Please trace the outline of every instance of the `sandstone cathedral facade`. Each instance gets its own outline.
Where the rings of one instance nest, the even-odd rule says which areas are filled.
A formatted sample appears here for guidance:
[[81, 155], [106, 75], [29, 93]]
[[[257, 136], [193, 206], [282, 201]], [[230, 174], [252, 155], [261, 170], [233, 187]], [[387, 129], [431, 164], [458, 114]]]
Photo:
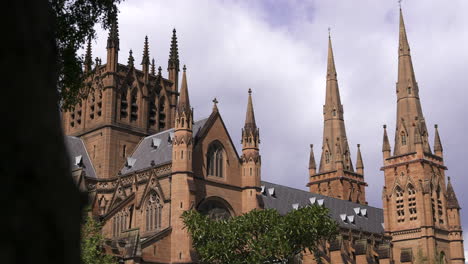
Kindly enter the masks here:
[[[465, 262], [460, 217], [460, 207], [449, 178], [446, 180], [442, 145], [436, 125], [432, 149], [430, 143], [412, 63], [403, 17], [400, 9], [400, 25], [398, 55], [397, 118], [394, 145], [392, 150], [385, 125], [382, 149], [385, 184], [382, 191], [383, 209], [367, 206], [363, 159], [359, 147], [355, 164], [351, 159], [331, 42], [329, 37], [325, 103], [323, 107], [324, 123], [321, 159], [317, 164], [311, 147], [308, 177], [302, 176], [309, 192], [261, 180], [260, 134], [255, 119], [251, 90], [248, 91], [245, 125], [242, 129], [242, 151], [238, 153], [227, 130], [215, 100], [211, 114], [205, 119], [195, 119], [190, 103], [187, 71], [184, 65], [179, 82], [180, 66], [176, 33], [174, 29], [170, 48], [167, 75], [163, 76], [161, 66], [156, 73], [154, 60], [150, 61], [148, 39], [145, 39], [141, 70], [136, 69], [131, 50], [127, 65], [118, 64], [119, 36], [117, 22], [112, 25], [107, 42], [107, 60], [104, 65], [98, 58], [93, 66], [90, 42], [85, 57], [86, 86], [90, 94], [62, 117], [68, 149], [73, 161], [73, 178], [82, 191], [88, 192], [93, 213], [103, 224], [103, 234], [106, 239], [105, 250], [125, 263], [195, 263], [196, 259], [189, 236], [179, 216], [186, 210], [195, 209], [217, 219], [240, 215], [253, 209], [274, 208], [283, 214], [300, 207], [315, 204], [329, 208], [331, 216], [339, 223], [340, 234], [336, 240], [323, 242], [321, 259], [326, 263], [446, 263], [461, 264]], [[317, 263], [312, 254], [304, 252], [301, 263]]]

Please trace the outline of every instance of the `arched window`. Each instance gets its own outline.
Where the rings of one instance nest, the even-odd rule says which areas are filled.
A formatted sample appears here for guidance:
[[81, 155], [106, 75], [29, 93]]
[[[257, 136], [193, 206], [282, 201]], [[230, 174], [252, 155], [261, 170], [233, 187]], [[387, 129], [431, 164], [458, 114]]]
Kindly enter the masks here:
[[397, 222], [404, 222], [405, 220], [404, 200], [403, 198], [404, 194], [403, 190], [398, 186], [395, 190], [395, 192], [396, 200], [395, 198], [396, 204], [396, 208], [398, 219], [397, 217]]
[[408, 204], [410, 216], [410, 221], [416, 220], [417, 218], [416, 199], [416, 192], [413, 186], [411, 185], [412, 184], [408, 185]]
[[403, 130], [401, 133], [401, 143], [402, 145], [406, 145], [407, 143], [407, 139], [406, 134]]
[[333, 109], [332, 112], [332, 116], [335, 117], [337, 113], [336, 109]]
[[148, 231], [157, 230], [161, 228], [162, 210], [162, 206], [160, 202], [159, 196], [155, 193], [151, 193], [146, 204], [145, 212], [146, 214], [146, 231]]
[[330, 163], [330, 154], [328, 150], [326, 150], [325, 155], [325, 161], [327, 164]]
[[207, 161], [207, 173], [209, 176], [224, 177], [224, 152], [223, 148], [220, 143], [216, 142], [212, 144], [211, 145], [208, 150]]
[[120, 118], [126, 118], [128, 114], [127, 110], [128, 106], [127, 97], [127, 92], [128, 91], [124, 90], [120, 93]]
[[138, 113], [137, 96], [138, 91], [135, 87], [132, 91], [131, 96], [131, 112], [130, 121], [136, 121], [138, 117]]
[[161, 97], [159, 101], [159, 127], [160, 129], [164, 129], [165, 127], [165, 121], [166, 117], [165, 108], [166, 103], [165, 101], [165, 97]]
[[95, 115], [94, 113], [95, 107], [95, 103], [96, 99], [94, 94], [91, 94], [89, 100], [88, 99], [89, 107], [89, 115], [90, 119], [94, 119]]
[[124, 231], [128, 229], [129, 223], [129, 218], [130, 210], [128, 209], [123, 209], [122, 211], [118, 212], [114, 215], [113, 220], [112, 232], [114, 237], [118, 237], [122, 231]]
[[440, 186], [438, 186], [436, 191], [437, 203], [437, 215], [438, 213], [439, 224], [443, 224], [444, 223], [443, 216], [443, 210], [441, 196], [441, 191]]
[[98, 93], [97, 99], [98, 97], [97, 104], [97, 115], [100, 116], [102, 115], [102, 91], [103, 90], [99, 89], [97, 95]]
[[412, 88], [410, 87], [407, 88], [407, 93], [410, 94], [412, 94]]

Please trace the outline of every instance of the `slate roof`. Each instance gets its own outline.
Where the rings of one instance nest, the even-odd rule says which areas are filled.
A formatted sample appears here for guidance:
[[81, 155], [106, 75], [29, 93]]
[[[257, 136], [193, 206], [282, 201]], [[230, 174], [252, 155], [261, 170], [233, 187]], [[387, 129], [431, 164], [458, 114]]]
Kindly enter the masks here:
[[[382, 209], [351, 202], [314, 193], [264, 181], [262, 181], [261, 184], [264, 191], [261, 196], [265, 209], [272, 208], [276, 209], [281, 214], [285, 214], [294, 209], [292, 204], [298, 204], [299, 207], [303, 207], [311, 204], [310, 198], [315, 197], [316, 201], [323, 199], [323, 205], [329, 209], [331, 217], [339, 223], [340, 227], [358, 230], [373, 233], [383, 233], [384, 231], [382, 224], [384, 222], [383, 211]], [[367, 213], [367, 216], [360, 216], [355, 213], [355, 208], [366, 209]], [[347, 218], [345, 223], [341, 218], [344, 214], [347, 216], [354, 216], [354, 223], [351, 223]], [[274, 196], [270, 195], [269, 189], [274, 188]]]
[[[83, 141], [80, 138], [72, 136], [65, 136], [65, 144], [70, 158], [72, 171], [82, 168], [86, 176], [90, 178], [96, 178], [96, 174], [93, 166], [91, 162]], [[75, 164], [78, 156], [82, 156], [81, 163], [79, 166]]]
[[[121, 174], [123, 175], [138, 171], [140, 171], [151, 167], [152, 160], [154, 162], [154, 166], [156, 166], [171, 162], [172, 160], [172, 152], [171, 135], [173, 137], [174, 129], [172, 128], [144, 138], [139, 144], [131, 155], [126, 160], [134, 163], [131, 167], [126, 165], [121, 169]], [[206, 118], [195, 122], [193, 126], [193, 137], [196, 137], [198, 133], [203, 127], [208, 119]], [[155, 141], [160, 146], [153, 147]]]

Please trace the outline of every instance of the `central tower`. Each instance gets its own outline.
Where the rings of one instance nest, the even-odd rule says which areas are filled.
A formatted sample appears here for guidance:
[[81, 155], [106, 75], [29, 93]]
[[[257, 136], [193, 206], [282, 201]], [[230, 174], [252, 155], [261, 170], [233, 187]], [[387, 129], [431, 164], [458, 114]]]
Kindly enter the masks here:
[[345, 127], [343, 106], [341, 102], [333, 53], [331, 39], [329, 35], [328, 48], [327, 77], [325, 105], [323, 106], [324, 124], [322, 151], [318, 172], [317, 173], [313, 150], [311, 145], [311, 150], [309, 166], [310, 181], [307, 185], [310, 189], [310, 191], [332, 197], [364, 204], [366, 203], [365, 188], [368, 185], [364, 182], [363, 169], [364, 169], [359, 145], [358, 144], [357, 164], [356, 162], [357, 171], [354, 170], [351, 158]]

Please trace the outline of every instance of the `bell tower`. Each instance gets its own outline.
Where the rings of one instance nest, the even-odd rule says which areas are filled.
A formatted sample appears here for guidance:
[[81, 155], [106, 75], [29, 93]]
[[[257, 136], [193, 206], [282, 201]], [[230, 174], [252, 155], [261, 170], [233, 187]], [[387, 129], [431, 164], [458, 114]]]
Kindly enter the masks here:
[[382, 195], [384, 208], [385, 232], [392, 237], [392, 242], [394, 246], [394, 258], [397, 263], [416, 262], [426, 258], [429, 263], [438, 263], [435, 259], [445, 259], [447, 263], [464, 263], [464, 258], [459, 213], [460, 208], [451, 184], [446, 185], [445, 174], [446, 167], [443, 160], [441, 140], [436, 126], [434, 149], [436, 153], [432, 153], [428, 140], [428, 134], [420, 100], [418, 83], [416, 81], [403, 16], [400, 8], [400, 21], [398, 58], [398, 81], [396, 85], [397, 101], [397, 115], [394, 148], [393, 156], [385, 125], [382, 149], [384, 164], [381, 169], [384, 173], [385, 183]]

